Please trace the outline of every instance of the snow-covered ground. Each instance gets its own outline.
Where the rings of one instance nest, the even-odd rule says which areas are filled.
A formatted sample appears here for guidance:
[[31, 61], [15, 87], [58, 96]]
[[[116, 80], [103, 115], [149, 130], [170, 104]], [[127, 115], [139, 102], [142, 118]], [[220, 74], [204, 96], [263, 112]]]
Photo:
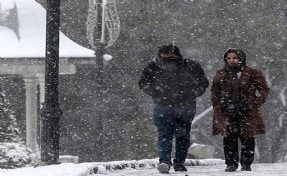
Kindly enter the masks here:
[[[159, 174], [155, 167], [157, 163], [157, 159], [149, 159], [151, 160], [129, 161], [118, 161], [103, 163], [83, 163], [79, 164], [65, 163], [57, 165], [41, 166], [35, 168], [31, 167], [16, 169], [0, 169], [0, 176], [102, 176], [106, 175], [113, 176], [157, 176], [168, 175], [166, 174]], [[200, 160], [195, 163], [199, 166], [187, 166], [188, 172], [175, 172], [171, 169], [169, 176], [175, 175], [186, 176], [226, 176], [224, 175], [233, 176], [287, 176], [287, 163], [262, 163], [252, 164], [252, 172], [244, 172], [240, 171], [240, 167], [236, 172], [230, 173], [224, 172], [225, 165], [223, 160], [211, 159], [205, 160]], [[118, 169], [124, 167], [124, 169]]]

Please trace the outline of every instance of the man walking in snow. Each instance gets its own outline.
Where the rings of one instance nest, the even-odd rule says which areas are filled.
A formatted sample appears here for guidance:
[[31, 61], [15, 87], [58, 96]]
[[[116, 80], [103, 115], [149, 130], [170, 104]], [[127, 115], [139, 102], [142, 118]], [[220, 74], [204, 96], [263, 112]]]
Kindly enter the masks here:
[[175, 152], [175, 157], [173, 160], [173, 166], [175, 171], [187, 171], [184, 165], [190, 143], [190, 133], [192, 121], [196, 112], [196, 98], [202, 95], [205, 91], [209, 84], [204, 72], [199, 63], [191, 60], [183, 59], [181, 54], [179, 48], [174, 45], [165, 45], [160, 47], [159, 46], [158, 57], [150, 62], [144, 69], [140, 80], [139, 81], [139, 87], [147, 94], [151, 96], [154, 102], [153, 114], [154, 122], [158, 132], [158, 142], [159, 162], [158, 169], [160, 173], [169, 173], [170, 167], [172, 164], [171, 157], [173, 136], [176, 141]]
[[225, 66], [216, 72], [211, 88], [211, 98], [214, 110], [213, 123], [213, 134], [215, 135], [219, 134], [223, 135], [223, 143], [226, 167], [225, 172], [235, 172], [239, 165], [238, 142], [239, 138], [241, 142], [241, 151], [240, 162], [242, 171], [251, 171], [251, 165], [254, 159], [255, 139], [256, 134], [265, 134], [265, 128], [262, 115], [259, 109], [262, 104], [266, 101], [269, 90], [265, 77], [260, 70], [246, 66], [246, 54], [240, 49], [229, 49], [224, 55], [224, 60]]

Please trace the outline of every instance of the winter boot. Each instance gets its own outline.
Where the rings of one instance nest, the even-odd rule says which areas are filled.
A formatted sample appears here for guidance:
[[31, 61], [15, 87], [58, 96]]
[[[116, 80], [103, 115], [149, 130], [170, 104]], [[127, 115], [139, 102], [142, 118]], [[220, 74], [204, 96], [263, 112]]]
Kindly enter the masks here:
[[230, 166], [230, 165], [226, 167], [225, 172], [234, 172], [238, 169], [237, 168], [236, 166]]
[[174, 171], [175, 171], [178, 172], [176, 171], [182, 172], [186, 172], [187, 170], [185, 166], [183, 165], [185, 164], [174, 164], [173, 168], [174, 166]]
[[157, 168], [160, 173], [169, 173], [170, 167], [171, 166], [166, 163], [161, 163], [159, 164], [158, 164]]
[[242, 165], [241, 167], [241, 171], [251, 171], [251, 169], [250, 165]]

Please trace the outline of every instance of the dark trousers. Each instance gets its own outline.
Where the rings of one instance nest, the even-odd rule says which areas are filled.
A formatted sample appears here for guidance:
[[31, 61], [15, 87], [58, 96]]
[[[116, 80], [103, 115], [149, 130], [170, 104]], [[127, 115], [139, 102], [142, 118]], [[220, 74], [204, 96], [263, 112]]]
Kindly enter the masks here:
[[161, 105], [155, 104], [153, 111], [154, 118], [154, 122], [157, 128], [158, 134], [158, 142], [159, 162], [164, 162], [169, 164], [173, 163], [171, 162], [172, 144], [173, 138], [175, 138], [175, 157], [173, 161], [175, 164], [179, 164], [184, 163], [187, 156], [188, 149], [190, 146], [190, 137], [191, 123], [194, 117], [196, 110], [196, 104], [194, 103], [189, 105], [175, 106]]
[[240, 165], [251, 165], [254, 159], [255, 142], [255, 138], [254, 137], [250, 138], [243, 138], [240, 134], [240, 126], [237, 118], [229, 119], [229, 123], [226, 130], [226, 133], [223, 140], [224, 151], [225, 159], [225, 164], [229, 166], [233, 166], [238, 167], [239, 161], [239, 153], [238, 142], [240, 139], [241, 145]]

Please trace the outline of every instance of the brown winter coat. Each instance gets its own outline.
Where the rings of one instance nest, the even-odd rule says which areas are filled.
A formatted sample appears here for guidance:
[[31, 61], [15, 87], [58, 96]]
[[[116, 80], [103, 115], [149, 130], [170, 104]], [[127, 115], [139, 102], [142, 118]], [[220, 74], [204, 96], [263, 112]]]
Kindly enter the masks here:
[[[261, 71], [247, 66], [245, 66], [241, 74], [239, 81], [239, 93], [241, 98], [247, 103], [249, 108], [249, 112], [244, 116], [239, 117], [238, 116], [241, 130], [241, 136], [247, 138], [253, 137], [257, 134], [265, 134], [265, 127], [262, 115], [259, 108], [266, 101], [269, 91], [270, 90], [268, 86], [265, 78]], [[224, 73], [223, 69], [217, 71], [212, 83], [211, 90], [211, 98], [214, 110], [213, 123], [213, 135], [224, 135], [226, 127], [228, 122], [227, 118], [221, 110], [220, 105], [220, 99], [225, 95], [224, 88], [223, 80], [224, 78]]]

